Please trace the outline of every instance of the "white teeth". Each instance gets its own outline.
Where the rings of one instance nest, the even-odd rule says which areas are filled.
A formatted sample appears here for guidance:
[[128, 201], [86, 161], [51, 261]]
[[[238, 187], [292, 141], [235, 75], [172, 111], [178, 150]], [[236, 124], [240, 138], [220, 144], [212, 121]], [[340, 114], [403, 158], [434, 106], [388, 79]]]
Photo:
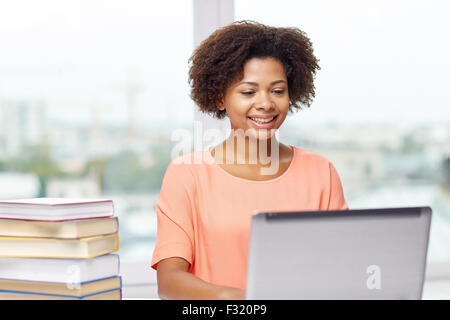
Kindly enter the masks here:
[[250, 118], [256, 122], [261, 123], [267, 123], [273, 120], [275, 118], [273, 117], [269, 119], [262, 119]]

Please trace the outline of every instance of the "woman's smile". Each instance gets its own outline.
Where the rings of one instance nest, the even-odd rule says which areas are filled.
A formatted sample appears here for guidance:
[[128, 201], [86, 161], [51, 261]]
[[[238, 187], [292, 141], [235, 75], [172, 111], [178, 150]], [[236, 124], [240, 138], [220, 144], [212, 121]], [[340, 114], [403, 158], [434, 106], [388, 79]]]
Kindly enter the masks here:
[[249, 120], [252, 125], [255, 129], [273, 129], [275, 125], [278, 115], [267, 118], [266, 118], [266, 119], [258, 117], [248, 117]]

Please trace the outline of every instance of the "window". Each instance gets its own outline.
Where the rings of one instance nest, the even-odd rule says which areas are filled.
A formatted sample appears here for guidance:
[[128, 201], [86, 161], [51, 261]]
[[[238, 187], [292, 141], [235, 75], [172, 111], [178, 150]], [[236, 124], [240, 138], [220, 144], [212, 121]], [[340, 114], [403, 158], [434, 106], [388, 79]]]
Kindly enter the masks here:
[[[123, 271], [133, 273], [132, 263], [145, 260], [149, 267], [156, 233], [155, 206], [165, 169], [170, 162], [171, 132], [176, 128], [190, 128], [194, 119], [193, 104], [188, 94], [188, 60], [193, 50], [193, 1], [178, 0], [160, 1], [126, 0], [112, 1], [44, 0], [36, 2], [19, 0], [0, 3], [0, 36], [2, 48], [0, 52], [0, 199], [8, 199], [44, 196], [53, 197], [103, 197], [113, 199], [120, 226], [120, 256]], [[124, 287], [130, 281], [124, 276]]]

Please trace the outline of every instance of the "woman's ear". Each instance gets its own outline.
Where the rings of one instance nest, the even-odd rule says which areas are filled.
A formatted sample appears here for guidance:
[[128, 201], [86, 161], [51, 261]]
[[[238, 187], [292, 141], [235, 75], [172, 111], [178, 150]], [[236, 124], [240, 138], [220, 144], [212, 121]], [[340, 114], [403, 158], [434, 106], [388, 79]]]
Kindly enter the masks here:
[[225, 110], [224, 101], [223, 103], [223, 98], [219, 98], [219, 99], [216, 103], [217, 108], [222, 111]]

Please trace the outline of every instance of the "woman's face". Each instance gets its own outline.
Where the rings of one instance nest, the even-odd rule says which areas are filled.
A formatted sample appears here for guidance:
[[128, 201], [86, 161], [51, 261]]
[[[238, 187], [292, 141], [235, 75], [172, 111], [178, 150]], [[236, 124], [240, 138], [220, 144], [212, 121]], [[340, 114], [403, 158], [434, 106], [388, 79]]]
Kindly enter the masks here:
[[[244, 67], [242, 79], [234, 82], [227, 88], [223, 100], [217, 103], [220, 110], [226, 109], [227, 114], [230, 120], [232, 130], [242, 129], [247, 134], [259, 139], [270, 138], [281, 125], [286, 117], [289, 107], [289, 99], [287, 78], [282, 63], [277, 59], [270, 57], [265, 58], [253, 58], [247, 61]], [[273, 120], [267, 123], [257, 123], [258, 119], [267, 120], [271, 119], [275, 117]]]

